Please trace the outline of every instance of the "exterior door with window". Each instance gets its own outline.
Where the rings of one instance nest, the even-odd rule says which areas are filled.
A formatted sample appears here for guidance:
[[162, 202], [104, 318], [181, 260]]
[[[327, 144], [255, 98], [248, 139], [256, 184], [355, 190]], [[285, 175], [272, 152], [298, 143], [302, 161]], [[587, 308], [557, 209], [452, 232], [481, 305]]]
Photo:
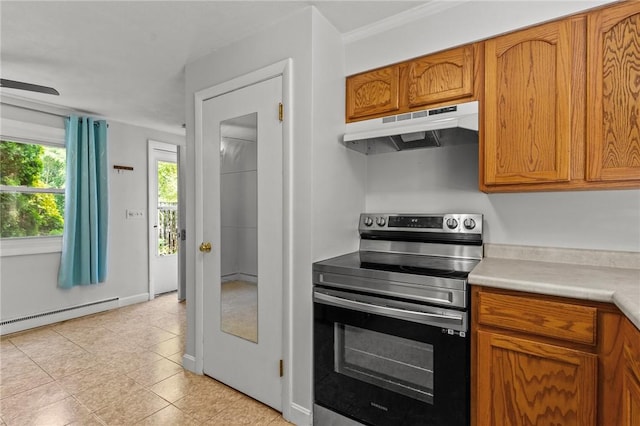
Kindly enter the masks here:
[[178, 289], [178, 248], [180, 237], [178, 222], [178, 180], [177, 147], [173, 145], [149, 141], [149, 195], [150, 255], [150, 288], [151, 296], [174, 291]]

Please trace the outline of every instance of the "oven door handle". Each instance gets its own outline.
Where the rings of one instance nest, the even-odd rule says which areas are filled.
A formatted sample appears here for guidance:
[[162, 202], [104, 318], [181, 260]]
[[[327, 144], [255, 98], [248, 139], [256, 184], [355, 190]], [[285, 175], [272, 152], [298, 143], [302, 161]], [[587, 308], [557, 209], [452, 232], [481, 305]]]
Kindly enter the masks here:
[[323, 304], [331, 305], [384, 316], [396, 318], [429, 325], [445, 327], [450, 326], [455, 326], [455, 330], [466, 331], [465, 317], [461, 314], [451, 314], [435, 313], [385, 306], [354, 300], [332, 295], [316, 290], [314, 293], [314, 301]]

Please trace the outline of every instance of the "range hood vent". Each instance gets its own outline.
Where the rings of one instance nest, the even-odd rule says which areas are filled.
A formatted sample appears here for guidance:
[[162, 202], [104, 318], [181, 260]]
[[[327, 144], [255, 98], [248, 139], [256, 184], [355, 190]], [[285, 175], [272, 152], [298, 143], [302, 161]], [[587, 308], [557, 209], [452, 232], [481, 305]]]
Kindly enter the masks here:
[[343, 141], [346, 147], [368, 155], [415, 149], [475, 143], [478, 141], [478, 102], [475, 101], [456, 105], [373, 119], [347, 124]]

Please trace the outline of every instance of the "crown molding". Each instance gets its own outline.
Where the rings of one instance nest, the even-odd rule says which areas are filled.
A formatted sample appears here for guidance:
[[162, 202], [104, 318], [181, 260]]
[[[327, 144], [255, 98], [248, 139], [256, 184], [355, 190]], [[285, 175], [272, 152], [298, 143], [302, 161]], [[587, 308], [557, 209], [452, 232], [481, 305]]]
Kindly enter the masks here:
[[379, 34], [425, 17], [435, 15], [449, 9], [471, 1], [472, 0], [463, 0], [443, 1], [433, 0], [427, 3], [410, 9], [384, 19], [343, 34], [342, 39], [345, 44], [347, 44]]

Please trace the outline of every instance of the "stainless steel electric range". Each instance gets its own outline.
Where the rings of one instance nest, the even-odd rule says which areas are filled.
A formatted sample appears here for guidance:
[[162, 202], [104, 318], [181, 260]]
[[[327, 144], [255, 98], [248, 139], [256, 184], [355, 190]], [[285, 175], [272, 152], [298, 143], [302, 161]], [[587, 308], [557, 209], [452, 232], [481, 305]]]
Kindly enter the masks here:
[[483, 216], [479, 214], [362, 214], [359, 221], [360, 245], [359, 251], [318, 262], [313, 264], [314, 348], [314, 425], [441, 425], [452, 426], [469, 424], [469, 391], [470, 359], [468, 274], [483, 257]]

